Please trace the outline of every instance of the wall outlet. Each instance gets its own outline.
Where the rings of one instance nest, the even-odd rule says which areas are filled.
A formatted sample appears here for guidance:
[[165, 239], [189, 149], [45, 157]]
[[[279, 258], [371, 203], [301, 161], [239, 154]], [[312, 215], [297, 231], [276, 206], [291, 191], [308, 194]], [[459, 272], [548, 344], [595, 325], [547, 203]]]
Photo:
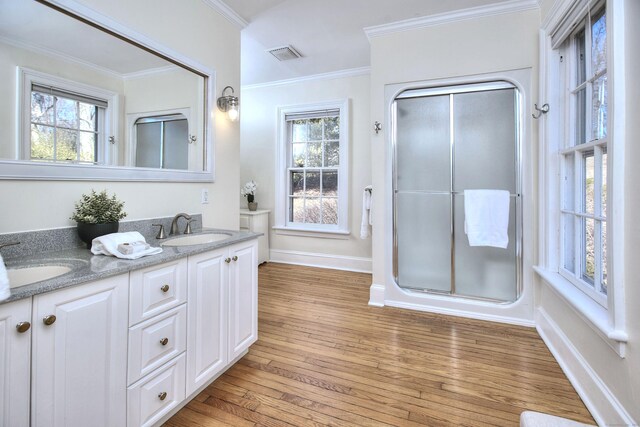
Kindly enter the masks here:
[[204, 187], [201, 191], [201, 204], [208, 204], [209, 202], [209, 194], [208, 189], [204, 189]]

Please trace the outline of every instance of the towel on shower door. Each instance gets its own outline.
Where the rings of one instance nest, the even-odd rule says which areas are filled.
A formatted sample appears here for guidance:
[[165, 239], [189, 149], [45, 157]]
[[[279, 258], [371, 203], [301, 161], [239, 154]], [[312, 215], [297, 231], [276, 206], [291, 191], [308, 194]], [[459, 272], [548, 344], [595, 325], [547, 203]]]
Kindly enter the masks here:
[[510, 200], [510, 192], [502, 190], [464, 190], [464, 197], [465, 223], [465, 233], [467, 234], [470, 246], [489, 246], [503, 248], [507, 248], [508, 244], [508, 232]]
[[370, 233], [369, 228], [371, 224], [371, 204], [372, 186], [370, 185], [365, 188], [363, 192], [362, 205], [362, 211], [361, 226], [360, 235], [361, 239], [365, 239], [369, 237]]

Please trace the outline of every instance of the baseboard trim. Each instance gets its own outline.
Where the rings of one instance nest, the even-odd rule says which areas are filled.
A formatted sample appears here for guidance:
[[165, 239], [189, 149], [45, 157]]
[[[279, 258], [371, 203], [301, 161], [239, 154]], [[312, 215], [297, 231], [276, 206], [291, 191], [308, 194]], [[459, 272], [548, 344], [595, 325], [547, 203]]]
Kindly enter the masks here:
[[495, 315], [475, 312], [457, 309], [453, 309], [438, 307], [431, 305], [416, 304], [404, 302], [386, 300], [383, 304], [393, 307], [440, 314], [458, 317], [462, 317], [494, 322], [510, 324], [520, 326], [531, 327], [535, 327], [534, 321], [527, 320], [514, 317]]
[[371, 273], [372, 269], [372, 262], [371, 258], [354, 257], [296, 251], [290, 251], [284, 250], [270, 249], [270, 262], [281, 263], [341, 270], [357, 272]]
[[385, 303], [384, 299], [385, 297], [385, 286], [378, 284], [372, 284], [370, 288], [370, 299], [368, 305], [373, 306], [380, 307], [384, 307]]
[[615, 396], [570, 341], [558, 325], [544, 309], [540, 307], [535, 310], [535, 317], [536, 329], [550, 351], [594, 418], [598, 425], [637, 425]]

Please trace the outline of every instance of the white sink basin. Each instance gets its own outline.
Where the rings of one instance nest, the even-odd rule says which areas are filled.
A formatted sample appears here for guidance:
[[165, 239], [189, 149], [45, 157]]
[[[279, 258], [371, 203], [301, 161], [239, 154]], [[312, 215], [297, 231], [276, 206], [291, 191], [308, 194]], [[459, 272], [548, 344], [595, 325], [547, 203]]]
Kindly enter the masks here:
[[228, 239], [232, 235], [224, 233], [208, 233], [202, 234], [189, 235], [172, 239], [165, 242], [161, 243], [161, 246], [186, 246], [206, 244]]
[[62, 275], [71, 271], [71, 268], [67, 266], [53, 265], [47, 266], [39, 266], [19, 268], [11, 268], [7, 270], [10, 286], [12, 288], [22, 286], [56, 277]]

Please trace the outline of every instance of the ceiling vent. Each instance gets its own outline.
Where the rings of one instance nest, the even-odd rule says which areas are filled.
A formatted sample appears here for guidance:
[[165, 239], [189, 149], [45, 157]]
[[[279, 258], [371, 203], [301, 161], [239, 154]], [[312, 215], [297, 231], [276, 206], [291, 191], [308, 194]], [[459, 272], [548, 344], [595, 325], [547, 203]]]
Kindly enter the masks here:
[[288, 45], [289, 46], [275, 47], [277, 48], [268, 49], [267, 52], [271, 53], [274, 57], [280, 61], [282, 61], [300, 58], [302, 55], [295, 50], [292, 46]]

